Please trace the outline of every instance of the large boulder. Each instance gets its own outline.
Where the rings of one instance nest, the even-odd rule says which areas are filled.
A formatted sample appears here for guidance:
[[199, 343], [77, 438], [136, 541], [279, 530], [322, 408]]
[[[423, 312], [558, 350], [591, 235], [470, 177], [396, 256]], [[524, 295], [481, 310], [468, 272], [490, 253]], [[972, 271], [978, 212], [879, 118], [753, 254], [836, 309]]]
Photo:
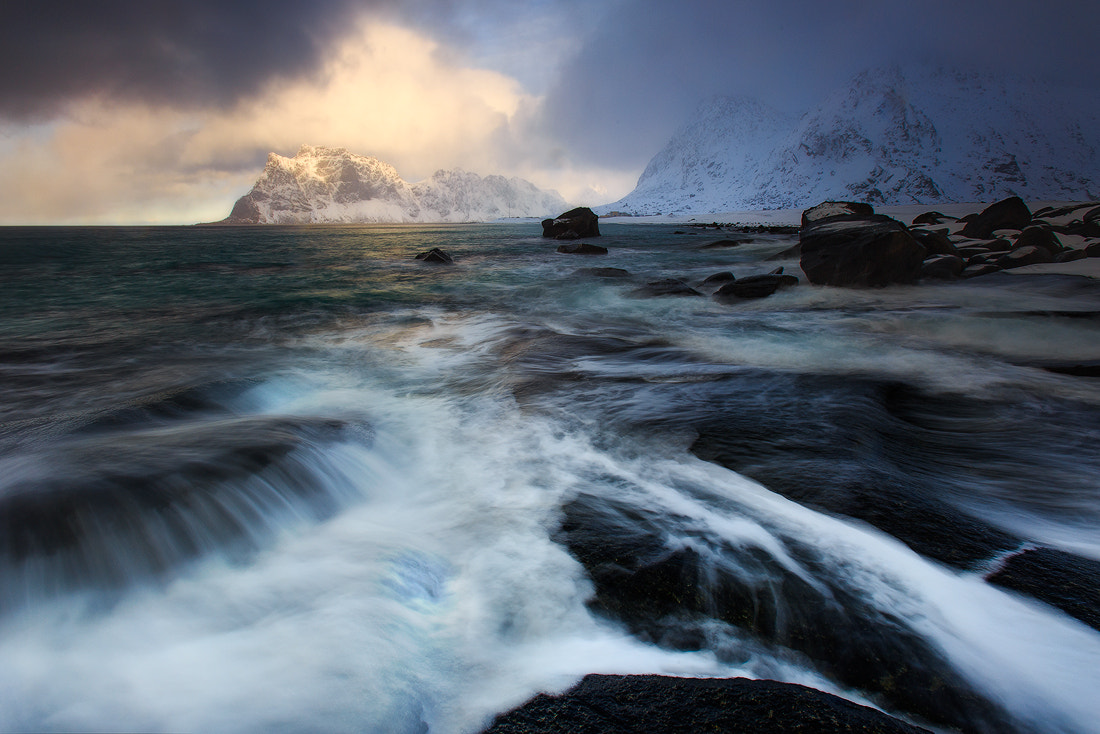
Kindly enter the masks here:
[[842, 213], [816, 218], [808, 217], [823, 204], [803, 213], [804, 226], [800, 229], [801, 268], [812, 283], [839, 286], [867, 286], [878, 287], [896, 283], [915, 283], [919, 278], [923, 261], [928, 250], [912, 236], [905, 224], [884, 215], [853, 213]]
[[805, 227], [816, 222], [837, 217], [852, 216], [867, 216], [875, 214], [873, 208], [870, 204], [859, 202], [833, 201], [827, 201], [803, 211], [801, 219], [801, 226]]
[[1004, 229], [1022, 230], [1030, 224], [1032, 216], [1028, 207], [1019, 197], [1013, 196], [991, 205], [980, 213], [969, 220], [961, 231], [962, 236], [981, 239], [989, 239], [994, 231]]
[[1053, 255], [1062, 251], [1063, 247], [1058, 237], [1052, 230], [1038, 226], [1030, 226], [1022, 230], [1012, 246], [1012, 250], [1030, 246], [1042, 247]]
[[598, 216], [588, 207], [579, 207], [562, 214], [555, 218], [542, 220], [543, 236], [558, 239], [575, 239], [600, 236], [598, 225]]
[[692, 732], [752, 732], [762, 734], [813, 732], [820, 734], [915, 734], [928, 731], [871, 708], [805, 686], [769, 680], [676, 678], [652, 675], [587, 675], [578, 685], [558, 696], [540, 694], [518, 709], [498, 716], [484, 734], [616, 734]]
[[1030, 245], [1018, 248], [1000, 257], [995, 263], [1002, 269], [1010, 269], [1029, 265], [1053, 262], [1053, 257], [1048, 249], [1037, 246]]

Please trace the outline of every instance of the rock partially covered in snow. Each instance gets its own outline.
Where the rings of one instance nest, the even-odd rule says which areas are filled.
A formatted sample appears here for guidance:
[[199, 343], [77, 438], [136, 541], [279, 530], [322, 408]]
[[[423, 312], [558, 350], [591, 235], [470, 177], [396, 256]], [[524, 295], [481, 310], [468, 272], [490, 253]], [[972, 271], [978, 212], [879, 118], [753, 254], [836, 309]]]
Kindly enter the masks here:
[[462, 171], [439, 171], [427, 180], [414, 184], [404, 181], [392, 165], [371, 157], [353, 154], [342, 148], [315, 147], [304, 145], [292, 159], [271, 153], [263, 172], [251, 191], [237, 201], [225, 224], [378, 223], [453, 222], [484, 221], [508, 217], [540, 217], [551, 211], [560, 211], [566, 204], [557, 193], [540, 190], [525, 180], [491, 175], [486, 177]]
[[922, 263], [928, 251], [909, 232], [905, 225], [884, 215], [851, 213], [833, 215], [810, 221], [800, 230], [801, 266], [811, 283], [838, 286], [884, 286], [897, 283], [915, 283], [920, 277]]
[[866, 216], [874, 214], [873, 206], [860, 202], [834, 201], [827, 201], [803, 211], [801, 218], [801, 226], [805, 227], [810, 224], [834, 217], [845, 216]]
[[1031, 221], [1032, 215], [1025, 202], [1017, 196], [1012, 196], [993, 204], [967, 222], [961, 232], [962, 236], [970, 238], [990, 238], [995, 231], [1003, 229], [1021, 230], [1028, 226]]
[[598, 216], [588, 207], [578, 207], [562, 214], [552, 219], [546, 219], [541, 222], [543, 229], [543, 237], [551, 237], [557, 239], [576, 239], [600, 236], [598, 225]]

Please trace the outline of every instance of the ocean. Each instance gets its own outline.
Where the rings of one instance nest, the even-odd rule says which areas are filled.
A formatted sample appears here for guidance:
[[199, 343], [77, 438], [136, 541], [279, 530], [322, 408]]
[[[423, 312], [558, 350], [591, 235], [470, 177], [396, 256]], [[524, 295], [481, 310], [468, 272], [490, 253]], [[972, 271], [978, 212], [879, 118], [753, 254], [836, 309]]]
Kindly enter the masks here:
[[[797, 285], [763, 299], [726, 304], [701, 296], [645, 297], [645, 283], [675, 277], [695, 287], [710, 274], [798, 273], [797, 261], [772, 259], [797, 237], [751, 232], [738, 247], [702, 247], [731, 233], [675, 225], [602, 224], [607, 256], [560, 255], [535, 221], [478, 226], [0, 228], [0, 731], [475, 732], [539, 691], [562, 692], [588, 672], [767, 678], [806, 684], [926, 725], [968, 731], [1100, 732], [1100, 382], [1100, 284], [1078, 276], [998, 274], [964, 282], [864, 290]], [[454, 256], [450, 267], [413, 259], [434, 246]]]

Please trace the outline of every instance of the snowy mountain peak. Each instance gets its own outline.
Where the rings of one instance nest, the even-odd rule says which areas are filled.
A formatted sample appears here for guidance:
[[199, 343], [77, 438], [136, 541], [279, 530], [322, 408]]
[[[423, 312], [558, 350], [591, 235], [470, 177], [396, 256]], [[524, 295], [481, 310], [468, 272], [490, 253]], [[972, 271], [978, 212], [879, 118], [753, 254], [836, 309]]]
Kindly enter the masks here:
[[372, 157], [353, 154], [344, 148], [303, 145], [292, 159], [270, 152], [263, 172], [251, 191], [237, 201], [226, 223], [271, 224], [343, 222], [373, 222], [382, 223], [483, 221], [506, 217], [544, 217], [561, 210], [567, 203], [555, 192], [547, 192], [522, 179], [497, 176], [481, 177], [473, 173], [441, 170], [425, 181], [413, 184], [404, 181], [392, 165]]
[[1062, 100], [1035, 81], [929, 69], [903, 69], [897, 66], [864, 71], [800, 117], [786, 117], [753, 100], [718, 98], [707, 101], [650, 162], [631, 195], [600, 210], [618, 210], [641, 214], [709, 212], [808, 206], [823, 200], [842, 199], [891, 204], [989, 200], [1015, 195], [1032, 200], [1095, 198], [1100, 191], [1100, 161], [1096, 105], [1089, 100]]

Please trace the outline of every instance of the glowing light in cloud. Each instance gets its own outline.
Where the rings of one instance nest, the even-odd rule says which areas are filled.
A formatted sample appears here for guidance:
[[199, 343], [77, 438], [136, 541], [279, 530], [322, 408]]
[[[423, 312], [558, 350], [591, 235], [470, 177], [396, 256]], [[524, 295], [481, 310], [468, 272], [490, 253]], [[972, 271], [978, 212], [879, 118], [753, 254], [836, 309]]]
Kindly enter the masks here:
[[425, 177], [438, 168], [462, 167], [484, 174], [494, 172], [501, 162], [496, 144], [521, 105], [532, 103], [515, 80], [495, 72], [446, 65], [436, 43], [399, 26], [371, 24], [336, 49], [321, 73], [308, 80], [272, 84], [260, 95], [224, 112], [186, 113], [138, 104], [122, 105], [89, 99], [72, 107], [68, 116], [47, 126], [16, 131], [0, 144], [7, 163], [0, 172], [0, 223], [135, 221], [139, 222], [181, 222], [220, 219], [258, 175], [268, 150], [292, 155], [302, 143], [340, 146], [389, 161], [410, 181]]

